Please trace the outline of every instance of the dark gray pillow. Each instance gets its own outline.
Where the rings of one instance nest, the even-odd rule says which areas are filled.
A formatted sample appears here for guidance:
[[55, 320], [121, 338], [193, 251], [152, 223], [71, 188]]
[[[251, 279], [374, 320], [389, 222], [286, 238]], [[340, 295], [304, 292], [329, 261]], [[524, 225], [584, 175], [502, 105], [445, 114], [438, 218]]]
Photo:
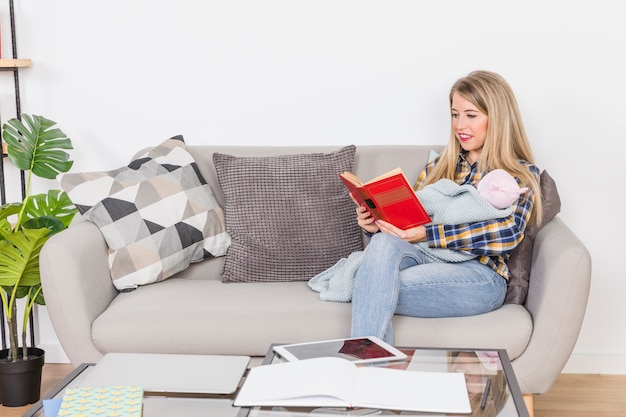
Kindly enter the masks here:
[[355, 251], [362, 250], [362, 238], [355, 220], [355, 207], [338, 175], [341, 171], [352, 171], [356, 148], [352, 145], [327, 154], [319, 153], [275, 156], [271, 157], [239, 157], [218, 153], [212, 155], [219, 183], [225, 198], [224, 210], [226, 227], [233, 241], [226, 254], [222, 277], [224, 282], [306, 281]]
[[524, 304], [528, 291], [533, 248], [533, 242], [536, 235], [542, 226], [551, 220], [560, 212], [561, 206], [561, 202], [555, 182], [545, 170], [540, 174], [540, 183], [542, 196], [543, 210], [543, 219], [541, 224], [533, 223], [527, 226], [524, 238], [520, 243], [513, 251], [507, 264], [509, 268], [510, 275], [505, 304]]

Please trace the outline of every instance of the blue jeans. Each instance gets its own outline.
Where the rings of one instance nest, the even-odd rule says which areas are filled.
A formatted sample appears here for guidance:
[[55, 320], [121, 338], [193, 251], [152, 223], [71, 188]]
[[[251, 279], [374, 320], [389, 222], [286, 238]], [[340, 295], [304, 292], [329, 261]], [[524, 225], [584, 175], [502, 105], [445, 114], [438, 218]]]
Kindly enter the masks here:
[[506, 280], [491, 268], [474, 260], [456, 263], [445, 263], [431, 262], [418, 251], [413, 245], [393, 236], [382, 233], [376, 233], [367, 246], [364, 259], [356, 273], [352, 298], [352, 337], [375, 336], [393, 344], [392, 318], [394, 314], [418, 317], [455, 317], [482, 314], [499, 308], [504, 303], [507, 287]]

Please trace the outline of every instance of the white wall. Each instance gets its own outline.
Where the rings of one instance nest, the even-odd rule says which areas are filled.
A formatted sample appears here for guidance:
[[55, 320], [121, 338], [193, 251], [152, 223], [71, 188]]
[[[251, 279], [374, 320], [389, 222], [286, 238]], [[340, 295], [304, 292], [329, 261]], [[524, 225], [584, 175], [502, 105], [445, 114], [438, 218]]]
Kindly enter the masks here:
[[[248, 144], [318, 144], [446, 143], [448, 128], [447, 92], [454, 81], [473, 69], [489, 69], [504, 74], [516, 92], [539, 167], [546, 168], [557, 181], [563, 205], [561, 216], [589, 247], [594, 260], [592, 290], [584, 327], [567, 370], [577, 372], [626, 373], [626, 330], [618, 318], [626, 316], [625, 287], [621, 250], [625, 231], [618, 201], [624, 177], [622, 144], [626, 143], [625, 57], [626, 53], [626, 4], [623, 0], [521, 1], [481, 0], [380, 1], [354, 0], [279, 1], [113, 0], [96, 2], [79, 0], [35, 1], [16, 1], [19, 56], [33, 58], [33, 67], [21, 73], [23, 112], [44, 115], [58, 122], [74, 143], [75, 170], [111, 169], [126, 163], [134, 151], [180, 133], [189, 144], [215, 143]], [[10, 112], [10, 86], [2, 86], [0, 111], [5, 120]], [[3, 51], [9, 53], [6, 11], [2, 10]]]

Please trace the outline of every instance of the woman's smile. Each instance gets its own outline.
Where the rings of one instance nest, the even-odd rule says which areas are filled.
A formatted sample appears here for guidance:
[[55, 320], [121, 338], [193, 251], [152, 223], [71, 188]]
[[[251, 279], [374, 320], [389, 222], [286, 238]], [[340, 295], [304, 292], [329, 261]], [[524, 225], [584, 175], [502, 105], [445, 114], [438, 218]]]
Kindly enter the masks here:
[[463, 142], [471, 140], [473, 137], [473, 136], [466, 133], [457, 133], [457, 138], [458, 136], [459, 140]]

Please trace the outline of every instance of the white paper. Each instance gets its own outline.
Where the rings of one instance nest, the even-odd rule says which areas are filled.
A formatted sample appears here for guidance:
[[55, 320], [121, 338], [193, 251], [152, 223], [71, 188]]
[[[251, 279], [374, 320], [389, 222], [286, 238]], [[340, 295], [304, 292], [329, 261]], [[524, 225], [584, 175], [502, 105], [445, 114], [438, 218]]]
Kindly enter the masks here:
[[251, 369], [235, 401], [235, 406], [358, 407], [430, 412], [471, 413], [471, 408], [464, 376], [460, 373], [432, 372], [418, 372], [370, 366], [359, 367], [347, 360], [338, 358], [315, 358], [299, 361], [258, 367]]
[[359, 376], [356, 382], [356, 388], [354, 392], [353, 402], [360, 407], [373, 408], [384, 408], [398, 410], [446, 413], [471, 413], [471, 409], [465, 377], [462, 373], [405, 371], [396, 369], [370, 367], [357, 369]]
[[336, 358], [317, 358], [293, 362], [269, 365], [251, 368], [235, 401], [236, 406], [288, 405], [299, 406], [349, 406], [351, 392], [354, 382], [354, 365], [347, 360]]

